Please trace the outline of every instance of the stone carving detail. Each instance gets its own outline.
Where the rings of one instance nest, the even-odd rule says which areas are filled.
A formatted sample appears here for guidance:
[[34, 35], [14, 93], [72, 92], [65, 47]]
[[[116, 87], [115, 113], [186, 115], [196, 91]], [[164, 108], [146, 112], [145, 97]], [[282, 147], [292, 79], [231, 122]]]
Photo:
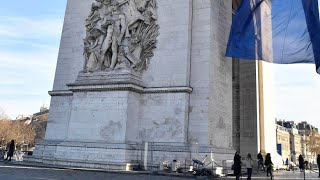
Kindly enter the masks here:
[[146, 69], [150, 60], [153, 56], [153, 51], [156, 47], [156, 39], [159, 34], [159, 27], [157, 23], [157, 7], [156, 0], [96, 0], [92, 5], [91, 12], [86, 20], [86, 36], [84, 40], [84, 53], [85, 63], [83, 72], [110, 71], [120, 69], [132, 69], [140, 72]]

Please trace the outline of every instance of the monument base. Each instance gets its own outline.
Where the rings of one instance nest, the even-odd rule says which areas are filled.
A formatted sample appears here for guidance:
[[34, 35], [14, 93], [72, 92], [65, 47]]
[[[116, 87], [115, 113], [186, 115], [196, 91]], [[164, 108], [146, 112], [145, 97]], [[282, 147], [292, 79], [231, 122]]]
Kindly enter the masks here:
[[[68, 84], [69, 90], [65, 92], [55, 91], [50, 92], [52, 97], [51, 110], [60, 110], [61, 100], [69, 106], [68, 110], [63, 108], [62, 113], [69, 113], [64, 122], [59, 115], [58, 111], [49, 123], [45, 142], [37, 145], [33, 156], [27, 156], [24, 160], [46, 164], [75, 167], [115, 170], [125, 170], [134, 166], [146, 169], [158, 169], [160, 162], [170, 162], [176, 160], [183, 164], [192, 165], [192, 158], [202, 161], [207, 155], [206, 164], [210, 164], [212, 151], [214, 161], [222, 165], [223, 160], [233, 160], [234, 149], [219, 149], [212, 146], [193, 144], [188, 144], [188, 130], [189, 96], [192, 91], [192, 87], [175, 87], [145, 88], [141, 82], [141, 76], [134, 72], [117, 71], [111, 72], [79, 73], [76, 83]], [[60, 138], [56, 137], [62, 126], [67, 128], [65, 136]], [[71, 97], [60, 100], [61, 96]], [[158, 141], [151, 143], [147, 142]]]
[[159, 170], [160, 163], [165, 162], [171, 163], [174, 160], [180, 163], [180, 167], [188, 167], [193, 164], [192, 160], [195, 159], [202, 161], [206, 158], [205, 165], [208, 169], [212, 169], [211, 158], [213, 158], [215, 167], [223, 168], [223, 161], [233, 159], [233, 155], [234, 150], [230, 149], [219, 149], [207, 146], [200, 146], [197, 144], [171, 143], [152, 142], [130, 143], [118, 143], [96, 142], [87, 142], [65, 141], [57, 142], [51, 141], [47, 141], [41, 144], [37, 144], [37, 151], [31, 156], [24, 156], [25, 161], [61, 166], [84, 168], [89, 168], [111, 170], [133, 170], [128, 168], [128, 165], [132, 167], [140, 167], [145, 170]]

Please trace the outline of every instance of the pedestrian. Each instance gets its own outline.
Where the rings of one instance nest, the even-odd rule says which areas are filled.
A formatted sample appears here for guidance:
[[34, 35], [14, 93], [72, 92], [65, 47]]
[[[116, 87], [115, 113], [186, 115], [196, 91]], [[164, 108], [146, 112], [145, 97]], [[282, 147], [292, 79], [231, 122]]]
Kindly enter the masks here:
[[287, 157], [285, 163], [287, 170], [291, 171], [290, 170], [289, 165], [289, 159]]
[[304, 161], [304, 169], [307, 170], [309, 169], [309, 162], [308, 161]]
[[267, 153], [265, 161], [265, 165], [267, 168], [267, 175], [268, 177], [270, 173], [271, 178], [273, 176], [273, 172], [272, 174], [273, 168], [273, 164], [271, 158], [271, 154], [269, 153]]
[[241, 175], [241, 166], [242, 162], [241, 161], [241, 157], [238, 152], [236, 152], [234, 158], [234, 175], [236, 176], [236, 180], [240, 180], [239, 179]]
[[246, 161], [245, 159], [245, 163], [247, 170], [247, 175], [248, 173], [247, 180], [251, 180], [252, 172], [253, 161], [250, 152], [247, 156]]
[[264, 172], [265, 170], [263, 163], [263, 157], [261, 153], [261, 150], [257, 156], [258, 162], [258, 173], [260, 171], [260, 167], [264, 168], [263, 169]]
[[14, 151], [15, 149], [15, 145], [14, 140], [11, 140], [11, 142], [9, 146], [9, 148], [6, 159], [4, 160], [8, 160], [8, 156], [9, 157], [9, 161], [11, 161], [11, 159], [13, 156]]
[[319, 171], [319, 173], [318, 177], [320, 177], [320, 154], [318, 154], [317, 157], [317, 163]]
[[304, 169], [304, 159], [302, 155], [300, 154], [298, 159], [299, 163], [299, 168], [301, 173]]

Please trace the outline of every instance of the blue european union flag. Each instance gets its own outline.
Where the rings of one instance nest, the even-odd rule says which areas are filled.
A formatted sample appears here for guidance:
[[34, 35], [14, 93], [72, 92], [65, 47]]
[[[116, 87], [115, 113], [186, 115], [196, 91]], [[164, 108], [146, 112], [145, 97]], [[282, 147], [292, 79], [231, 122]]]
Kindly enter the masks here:
[[262, 60], [274, 63], [282, 64], [305, 63], [315, 63], [317, 72], [320, 74], [320, 30], [319, 11], [318, 0], [242, 0], [242, 1], [238, 9], [235, 13], [230, 33], [226, 54], [229, 57], [252, 60]]

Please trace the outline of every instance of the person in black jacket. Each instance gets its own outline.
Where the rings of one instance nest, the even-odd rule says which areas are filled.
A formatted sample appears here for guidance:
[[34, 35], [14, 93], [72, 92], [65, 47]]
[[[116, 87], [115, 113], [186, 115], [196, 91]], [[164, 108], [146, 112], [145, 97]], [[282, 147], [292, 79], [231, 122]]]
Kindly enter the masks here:
[[273, 176], [272, 170], [273, 172], [273, 164], [271, 158], [271, 154], [269, 153], [267, 153], [265, 161], [265, 165], [267, 168], [267, 176], [269, 176], [269, 172], [271, 177]]
[[318, 154], [317, 157], [317, 163], [319, 171], [319, 176], [317, 177], [320, 177], [320, 154]]
[[6, 159], [4, 160], [8, 160], [8, 156], [9, 157], [9, 161], [11, 161], [11, 159], [13, 156], [14, 151], [15, 149], [15, 145], [14, 140], [11, 140], [11, 142], [9, 146], [9, 148]]
[[298, 159], [299, 161], [299, 166], [300, 172], [304, 170], [304, 159], [302, 155], [300, 154]]
[[239, 180], [241, 173], [241, 166], [242, 162], [241, 161], [241, 157], [238, 152], [236, 152], [234, 158], [234, 168], [233, 166], [234, 170], [234, 175], [236, 176], [236, 180]]
[[257, 156], [258, 162], [258, 173], [260, 171], [260, 167], [264, 168], [263, 169], [264, 172], [265, 170], [263, 163], [263, 157], [261, 153], [261, 150]]

